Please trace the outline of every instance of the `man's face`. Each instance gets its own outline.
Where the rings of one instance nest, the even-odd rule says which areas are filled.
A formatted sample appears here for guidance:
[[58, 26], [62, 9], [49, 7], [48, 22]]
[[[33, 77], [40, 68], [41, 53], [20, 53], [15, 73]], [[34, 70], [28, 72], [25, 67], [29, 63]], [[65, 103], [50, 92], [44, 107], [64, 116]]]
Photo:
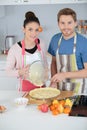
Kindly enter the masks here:
[[72, 35], [77, 24], [77, 21], [76, 23], [71, 15], [61, 15], [58, 23], [60, 29], [62, 33], [65, 37], [68, 37], [72, 36]]

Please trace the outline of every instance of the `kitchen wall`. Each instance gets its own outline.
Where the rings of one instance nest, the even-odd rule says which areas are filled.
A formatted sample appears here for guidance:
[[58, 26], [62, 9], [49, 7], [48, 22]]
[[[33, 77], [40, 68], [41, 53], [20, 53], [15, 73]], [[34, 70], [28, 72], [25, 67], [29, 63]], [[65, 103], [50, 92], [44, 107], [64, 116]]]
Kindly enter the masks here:
[[48, 47], [50, 39], [51, 39], [52, 35], [53, 35], [58, 32], [59, 32], [59, 30], [57, 24], [57, 14], [60, 9], [65, 7], [69, 7], [75, 10], [77, 14], [79, 20], [80, 19], [87, 19], [87, 5], [86, 3], [84, 4], [62, 4], [46, 5], [16, 5], [4, 6], [4, 15], [0, 17], [0, 48], [4, 48], [5, 38], [6, 35], [14, 35], [16, 36], [16, 40], [14, 41], [18, 41], [22, 39], [23, 37], [22, 27], [24, 19], [25, 12], [27, 11], [31, 11], [35, 12], [36, 16], [38, 17], [43, 28], [43, 32], [40, 35], [40, 39], [41, 37], [44, 41], [47, 47]]

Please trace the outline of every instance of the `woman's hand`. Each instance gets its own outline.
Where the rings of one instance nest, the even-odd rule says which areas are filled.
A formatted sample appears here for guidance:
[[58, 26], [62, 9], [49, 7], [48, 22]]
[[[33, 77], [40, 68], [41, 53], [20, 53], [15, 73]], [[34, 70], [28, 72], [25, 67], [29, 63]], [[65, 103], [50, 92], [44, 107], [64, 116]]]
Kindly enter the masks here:
[[29, 65], [26, 66], [18, 71], [20, 77], [24, 78], [22, 79], [27, 79], [25, 78], [29, 77]]
[[55, 74], [51, 79], [51, 82], [54, 83], [56, 83], [62, 81], [66, 78], [65, 75], [65, 73], [59, 73]]

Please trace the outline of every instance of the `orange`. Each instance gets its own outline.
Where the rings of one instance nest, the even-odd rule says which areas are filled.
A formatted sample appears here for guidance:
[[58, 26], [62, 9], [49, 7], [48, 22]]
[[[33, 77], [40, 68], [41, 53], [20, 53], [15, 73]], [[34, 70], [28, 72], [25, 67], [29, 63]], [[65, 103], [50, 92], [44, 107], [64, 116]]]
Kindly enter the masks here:
[[52, 111], [56, 108], [52, 105], [50, 107], [51, 112]]
[[65, 100], [61, 100], [61, 101], [58, 102], [63, 106], [65, 105]]
[[40, 33], [41, 31], [42, 33], [43, 29], [40, 25], [39, 30]]
[[59, 103], [58, 111], [61, 113], [63, 113], [64, 107], [60, 104]]
[[71, 108], [69, 107], [64, 108], [64, 111], [62, 111], [66, 114], [69, 114], [71, 110]]
[[58, 110], [53, 110], [52, 113], [54, 115], [58, 115], [59, 114]]
[[37, 108], [39, 110], [41, 110], [41, 105], [38, 105]]
[[58, 108], [59, 104], [53, 104], [54, 108]]

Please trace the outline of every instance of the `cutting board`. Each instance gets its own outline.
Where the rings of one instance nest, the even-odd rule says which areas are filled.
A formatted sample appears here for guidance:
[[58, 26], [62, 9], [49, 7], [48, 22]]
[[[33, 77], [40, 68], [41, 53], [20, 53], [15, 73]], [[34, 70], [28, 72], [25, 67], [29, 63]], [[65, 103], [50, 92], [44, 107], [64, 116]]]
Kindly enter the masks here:
[[[41, 100], [37, 99], [39, 100], [31, 98], [29, 95], [30, 94], [26, 94], [23, 96], [29, 99], [28, 105], [29, 104], [36, 104], [41, 105], [39, 104], [48, 103], [46, 104], [50, 105], [53, 99], [49, 99], [43, 100], [45, 99]], [[70, 97], [74, 95], [73, 91], [62, 91], [61, 90], [60, 95], [58, 95], [55, 99], [59, 100]]]

